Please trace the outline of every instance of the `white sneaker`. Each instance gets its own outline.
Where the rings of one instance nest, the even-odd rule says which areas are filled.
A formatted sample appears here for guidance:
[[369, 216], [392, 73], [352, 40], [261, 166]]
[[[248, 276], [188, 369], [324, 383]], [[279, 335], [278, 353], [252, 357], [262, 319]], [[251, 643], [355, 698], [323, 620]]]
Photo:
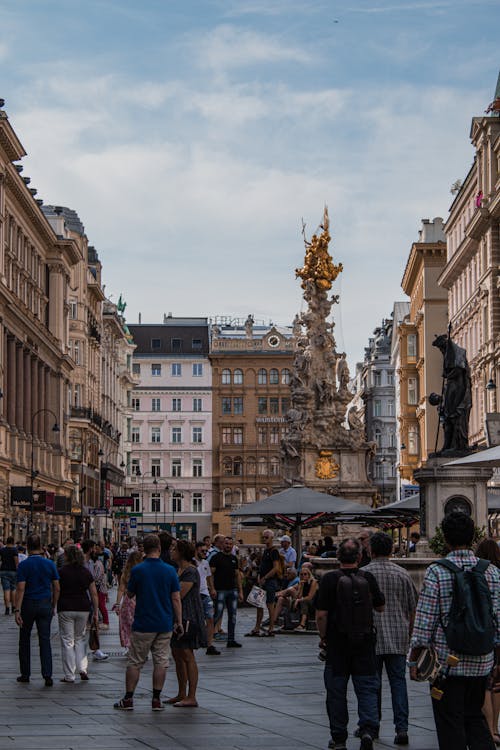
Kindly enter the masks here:
[[101, 661], [107, 660], [109, 658], [109, 654], [104, 653], [103, 651], [99, 649], [93, 653], [93, 656], [94, 660]]

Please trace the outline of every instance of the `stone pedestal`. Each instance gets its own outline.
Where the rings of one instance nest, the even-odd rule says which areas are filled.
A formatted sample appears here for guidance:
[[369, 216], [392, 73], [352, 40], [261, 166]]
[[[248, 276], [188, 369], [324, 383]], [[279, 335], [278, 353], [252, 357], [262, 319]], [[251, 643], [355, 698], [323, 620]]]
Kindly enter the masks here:
[[445, 514], [454, 509], [463, 509], [470, 513], [476, 525], [488, 528], [487, 482], [492, 478], [493, 470], [489, 468], [468, 466], [445, 466], [454, 458], [446, 457], [432, 457], [421, 468], [414, 472], [414, 477], [420, 486], [421, 522], [421, 534], [426, 537], [432, 537]]
[[367, 475], [368, 451], [367, 447], [355, 448], [345, 448], [325, 450], [320, 450], [310, 447], [306, 447], [303, 452], [302, 461], [302, 475], [305, 485], [312, 489], [339, 496], [357, 503], [366, 504], [368, 509], [371, 505], [375, 490]]

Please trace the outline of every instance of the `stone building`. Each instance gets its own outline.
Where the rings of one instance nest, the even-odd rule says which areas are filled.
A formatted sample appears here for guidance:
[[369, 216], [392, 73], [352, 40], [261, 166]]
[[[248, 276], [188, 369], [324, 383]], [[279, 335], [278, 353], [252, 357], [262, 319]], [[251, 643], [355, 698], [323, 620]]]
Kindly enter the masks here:
[[22, 166], [16, 163], [26, 155], [5, 113], [0, 110], [0, 334], [2, 343], [0, 350], [1, 413], [0, 426], [0, 536], [24, 537], [30, 527], [40, 532], [44, 541], [60, 542], [70, 531], [72, 483], [67, 451], [68, 431], [65, 416], [68, 410], [68, 387], [73, 375], [74, 363], [68, 356], [68, 310], [66, 304], [72, 272], [79, 259], [77, 243], [57, 236], [40, 209], [40, 202], [35, 199], [36, 190], [28, 187], [30, 179], [22, 176]]
[[285, 433], [285, 416], [290, 406], [290, 385], [293, 357], [292, 328], [254, 323], [252, 316], [248, 316], [247, 321], [226, 319], [216, 320], [212, 327], [210, 357], [212, 368], [213, 408], [213, 533], [232, 533], [247, 541], [255, 541], [260, 538], [259, 531], [241, 527], [229, 518], [228, 513], [233, 509], [272, 494], [274, 488], [283, 486], [283, 473], [280, 445]]
[[408, 312], [394, 331], [398, 339], [399, 363], [397, 371], [399, 402], [397, 406], [398, 417], [399, 471], [402, 482], [413, 484], [413, 471], [420, 466], [436, 448], [436, 441], [438, 426], [438, 410], [429, 404], [428, 397], [432, 392], [441, 393], [442, 385], [442, 354], [432, 345], [436, 336], [447, 331], [447, 295], [445, 290], [438, 285], [438, 279], [446, 262], [446, 244], [442, 218], [431, 220], [423, 219], [418, 241], [412, 244], [402, 281], [402, 288], [410, 299]]
[[484, 445], [486, 441], [485, 424], [487, 415], [498, 412], [498, 388], [500, 384], [500, 299], [499, 294], [500, 270], [500, 76], [494, 100], [487, 114], [472, 118], [470, 136], [475, 152], [473, 163], [453, 201], [445, 227], [447, 246], [446, 264], [439, 278], [439, 284], [448, 292], [448, 307], [452, 338], [467, 351], [472, 381], [472, 407], [469, 426], [469, 443]]
[[394, 369], [391, 359], [391, 352], [393, 323], [392, 319], [385, 319], [380, 326], [376, 328], [366, 347], [361, 377], [362, 387], [361, 395], [365, 404], [364, 415], [366, 439], [375, 444], [375, 450], [370, 459], [369, 468], [370, 477], [377, 490], [380, 503], [385, 504], [396, 500], [396, 461], [397, 463]]
[[208, 326], [206, 318], [177, 318], [168, 314], [162, 324], [131, 324], [130, 329], [136, 348], [133, 354], [133, 372], [139, 380], [132, 393], [131, 450], [128, 463], [127, 493], [133, 497], [138, 530], [144, 532], [160, 529], [172, 531], [176, 536], [195, 540], [211, 532], [212, 489], [212, 379], [209, 359]]

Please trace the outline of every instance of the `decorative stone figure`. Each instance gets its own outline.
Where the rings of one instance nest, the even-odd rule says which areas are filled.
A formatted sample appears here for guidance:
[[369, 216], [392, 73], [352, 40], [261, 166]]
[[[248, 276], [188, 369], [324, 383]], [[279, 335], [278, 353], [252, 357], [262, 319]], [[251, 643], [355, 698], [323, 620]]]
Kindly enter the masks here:
[[254, 320], [253, 315], [249, 314], [245, 322], [245, 327], [246, 337], [250, 339], [253, 337], [253, 330]]
[[468, 447], [468, 437], [469, 417], [472, 403], [470, 370], [467, 359], [466, 350], [459, 346], [451, 340], [450, 334], [437, 336], [433, 343], [443, 354], [443, 395], [432, 393], [429, 397], [429, 402], [439, 408], [440, 421], [443, 425], [444, 435], [444, 442], [441, 454], [450, 454], [467, 451]]
[[337, 362], [337, 376], [339, 384], [339, 390], [342, 391], [347, 390], [350, 378], [350, 374], [348, 365], [346, 359], [346, 353], [342, 353], [339, 358]]

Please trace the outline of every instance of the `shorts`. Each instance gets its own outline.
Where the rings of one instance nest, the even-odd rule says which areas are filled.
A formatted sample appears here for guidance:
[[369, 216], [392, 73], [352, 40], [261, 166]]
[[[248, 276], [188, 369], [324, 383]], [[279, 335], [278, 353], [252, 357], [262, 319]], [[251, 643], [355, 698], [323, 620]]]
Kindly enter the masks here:
[[2, 587], [4, 591], [16, 591], [17, 575], [16, 571], [1, 571], [0, 576]]
[[130, 637], [130, 644], [127, 659], [127, 666], [135, 667], [140, 669], [146, 663], [150, 650], [152, 655], [153, 666], [158, 667], [167, 668], [170, 654], [170, 642], [172, 634], [171, 632], [152, 633], [132, 631]]
[[214, 619], [214, 604], [211, 596], [202, 594], [201, 597], [203, 608], [205, 619]]
[[271, 604], [275, 603], [276, 599], [276, 595], [279, 589], [279, 583], [278, 579], [267, 579], [262, 585], [262, 587], [266, 592], [266, 604]]

